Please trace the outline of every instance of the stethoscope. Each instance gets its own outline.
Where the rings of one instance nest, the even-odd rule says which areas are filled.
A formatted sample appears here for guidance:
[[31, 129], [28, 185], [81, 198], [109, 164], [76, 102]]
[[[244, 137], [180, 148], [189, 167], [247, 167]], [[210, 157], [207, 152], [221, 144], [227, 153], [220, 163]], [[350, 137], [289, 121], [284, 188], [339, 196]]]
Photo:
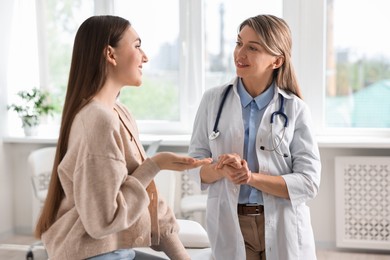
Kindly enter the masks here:
[[[280, 147], [283, 140], [288, 123], [288, 118], [286, 114], [284, 112], [284, 99], [283, 95], [279, 94], [280, 98], [280, 105], [279, 110], [276, 111], [271, 114], [270, 124], [271, 126], [271, 131], [272, 147], [269, 149], [265, 148], [264, 146], [260, 146], [260, 149], [266, 151], [270, 152], [274, 152], [281, 156], [285, 157], [289, 156], [285, 153], [281, 153], [279, 147]], [[210, 141], [214, 140], [219, 137], [220, 133], [219, 129], [218, 131], [218, 126], [221, 115], [227, 96], [232, 88], [233, 85], [230, 84], [227, 88], [220, 103], [213, 129], [212, 133], [208, 136]], [[272, 139], [273, 133], [273, 126], [274, 120], [276, 116], [281, 116], [284, 120], [283, 131], [281, 137], [276, 141], [273, 137]]]

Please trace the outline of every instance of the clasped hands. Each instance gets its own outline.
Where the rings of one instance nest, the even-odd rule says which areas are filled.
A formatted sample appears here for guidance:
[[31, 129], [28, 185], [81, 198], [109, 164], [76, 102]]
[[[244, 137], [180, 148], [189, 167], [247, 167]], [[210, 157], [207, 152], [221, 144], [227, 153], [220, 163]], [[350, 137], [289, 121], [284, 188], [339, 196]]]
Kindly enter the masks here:
[[241, 159], [240, 155], [232, 153], [234, 154], [223, 154], [218, 157], [218, 161], [215, 166], [215, 169], [220, 171], [221, 175], [226, 178], [235, 184], [248, 184], [252, 176], [251, 172], [248, 167], [246, 160]]

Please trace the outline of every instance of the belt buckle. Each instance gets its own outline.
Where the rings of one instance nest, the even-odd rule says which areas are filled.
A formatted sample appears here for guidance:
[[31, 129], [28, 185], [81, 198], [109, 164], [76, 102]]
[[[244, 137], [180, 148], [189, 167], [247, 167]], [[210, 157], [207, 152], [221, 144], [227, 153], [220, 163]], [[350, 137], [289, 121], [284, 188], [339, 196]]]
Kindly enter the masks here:
[[249, 203], [244, 205], [247, 207], [256, 207], [255, 209], [256, 213], [251, 214], [247, 214], [247, 216], [256, 216], [260, 215], [259, 208], [259, 204], [253, 204]]

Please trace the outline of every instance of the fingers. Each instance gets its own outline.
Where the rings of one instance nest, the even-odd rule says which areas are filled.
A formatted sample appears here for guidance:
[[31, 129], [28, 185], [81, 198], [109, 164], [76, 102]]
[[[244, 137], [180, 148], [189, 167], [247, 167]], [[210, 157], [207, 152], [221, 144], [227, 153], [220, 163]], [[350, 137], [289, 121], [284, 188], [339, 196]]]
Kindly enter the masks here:
[[185, 156], [180, 156], [173, 161], [172, 160], [170, 169], [173, 170], [181, 171], [195, 168], [212, 163], [212, 158], [197, 159]]
[[211, 159], [213, 158], [203, 158], [205, 159], [200, 159], [194, 160], [196, 161], [192, 164], [196, 167], [202, 166], [205, 165], [211, 164], [213, 160]]
[[195, 168], [200, 166], [207, 165], [212, 163], [212, 158], [197, 159], [191, 158], [189, 159], [182, 160], [180, 161], [174, 162], [174, 164], [180, 165], [183, 167], [189, 167], [185, 169], [188, 169]]
[[179, 155], [171, 152], [160, 152], [155, 155], [151, 158], [159, 167], [161, 169], [175, 170], [180, 171], [184, 170], [198, 167], [204, 165], [209, 164], [213, 161], [212, 160], [211, 158], [199, 159], [191, 158], [193, 157]]
[[220, 169], [224, 167], [222, 166], [228, 165], [237, 169], [241, 168], [241, 159], [239, 155], [237, 154], [224, 154], [220, 156], [219, 156], [217, 165], [216, 166], [217, 169]]
[[251, 177], [251, 172], [248, 167], [247, 163], [245, 160], [241, 160], [240, 163], [240, 168], [238, 169], [234, 168], [230, 165], [225, 165], [224, 169], [223, 170], [225, 177], [235, 184], [247, 184], [249, 181]]

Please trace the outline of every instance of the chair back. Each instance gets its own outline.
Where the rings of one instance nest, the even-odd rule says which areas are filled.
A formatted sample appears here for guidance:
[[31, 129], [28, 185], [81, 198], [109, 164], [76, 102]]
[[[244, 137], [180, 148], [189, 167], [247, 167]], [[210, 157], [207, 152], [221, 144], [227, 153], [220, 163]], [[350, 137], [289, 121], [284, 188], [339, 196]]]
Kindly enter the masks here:
[[43, 203], [46, 198], [48, 188], [49, 184], [56, 151], [56, 147], [47, 147], [45, 148], [41, 148], [31, 152], [28, 158], [28, 164], [30, 169], [29, 173], [31, 178], [34, 194], [37, 199], [42, 203]]

